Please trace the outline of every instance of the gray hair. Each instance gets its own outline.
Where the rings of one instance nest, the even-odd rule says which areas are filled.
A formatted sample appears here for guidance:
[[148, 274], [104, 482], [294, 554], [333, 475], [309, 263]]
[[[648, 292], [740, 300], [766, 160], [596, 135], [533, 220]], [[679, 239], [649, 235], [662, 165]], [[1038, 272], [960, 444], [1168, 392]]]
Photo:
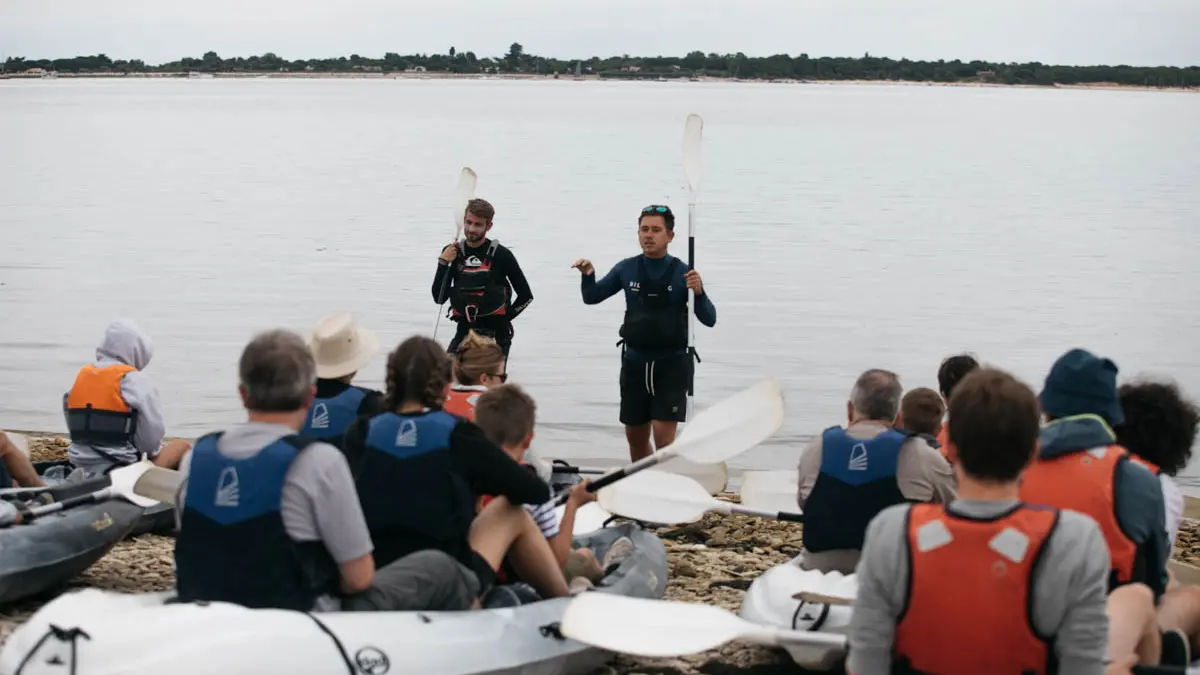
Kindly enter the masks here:
[[887, 421], [890, 425], [898, 415], [903, 391], [898, 375], [890, 371], [879, 369], [871, 369], [862, 373], [856, 381], [849, 398], [855, 412], [871, 420]]
[[288, 330], [278, 329], [261, 333], [255, 336], [243, 351], [239, 365], [240, 382], [245, 391], [247, 409], [260, 412], [293, 412], [304, 408], [316, 378], [316, 368], [313, 355], [304, 340], [297, 334]]

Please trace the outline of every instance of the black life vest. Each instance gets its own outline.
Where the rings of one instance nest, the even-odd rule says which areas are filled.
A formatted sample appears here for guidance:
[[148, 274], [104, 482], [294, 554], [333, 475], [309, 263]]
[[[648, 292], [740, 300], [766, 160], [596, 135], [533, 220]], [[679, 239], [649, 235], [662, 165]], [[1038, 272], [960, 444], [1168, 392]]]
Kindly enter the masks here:
[[499, 283], [492, 271], [495, 255], [499, 247], [499, 242], [493, 239], [482, 258], [475, 255], [468, 255], [465, 240], [460, 243], [460, 251], [454, 262], [454, 285], [450, 300], [450, 317], [457, 321], [464, 320], [468, 323], [474, 323], [480, 318], [506, 316], [509, 302], [509, 289], [506, 283]]
[[644, 256], [638, 256], [638, 284], [630, 289], [637, 297], [636, 301], [627, 303], [624, 319], [619, 334], [624, 344], [635, 349], [682, 349], [688, 347], [688, 304], [672, 304], [670, 296], [675, 272], [680, 262], [677, 258], [672, 260], [663, 274], [656, 278], [650, 276], [646, 268]]
[[314, 398], [313, 402], [304, 426], [301, 430], [302, 435], [320, 440], [340, 448], [346, 431], [357, 418], [359, 409], [367, 394], [367, 390], [353, 386], [349, 386], [335, 396], [327, 398]]
[[474, 514], [473, 496], [466, 482], [454, 468], [449, 446], [452, 432], [461, 420], [452, 414], [439, 410], [417, 415], [402, 415], [390, 412], [378, 415], [369, 421], [364, 452], [356, 479], [357, 491], [374, 546], [374, 557], [377, 569], [414, 551], [433, 548], [441, 550], [468, 564], [472, 558], [466, 537]]
[[840, 427], [831, 427], [823, 432], [821, 467], [813, 488], [804, 506], [805, 520], [803, 538], [804, 548], [813, 553], [832, 550], [861, 550], [868, 524], [881, 511], [891, 505], [907, 502], [897, 482], [898, 459], [901, 447], [913, 434], [890, 429], [871, 439], [861, 440], [851, 437]]
[[300, 453], [314, 441], [297, 436], [284, 436], [246, 459], [232, 459], [218, 452], [219, 433], [201, 437], [192, 449], [187, 485], [175, 555], [178, 596], [181, 601], [229, 602], [252, 608], [311, 610], [319, 596], [337, 591], [338, 567], [321, 541], [296, 543], [287, 533], [282, 517], [282, 494], [287, 472]]

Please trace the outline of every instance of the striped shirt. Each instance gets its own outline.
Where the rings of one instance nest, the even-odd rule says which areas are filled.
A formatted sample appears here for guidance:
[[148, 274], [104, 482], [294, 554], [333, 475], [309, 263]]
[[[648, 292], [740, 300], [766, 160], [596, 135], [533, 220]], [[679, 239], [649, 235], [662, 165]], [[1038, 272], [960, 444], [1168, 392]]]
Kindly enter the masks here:
[[551, 539], [558, 535], [560, 529], [560, 525], [556, 510], [555, 502], [552, 500], [539, 505], [533, 505], [527, 504], [523, 506], [530, 514], [538, 526], [543, 535], [547, 539]]

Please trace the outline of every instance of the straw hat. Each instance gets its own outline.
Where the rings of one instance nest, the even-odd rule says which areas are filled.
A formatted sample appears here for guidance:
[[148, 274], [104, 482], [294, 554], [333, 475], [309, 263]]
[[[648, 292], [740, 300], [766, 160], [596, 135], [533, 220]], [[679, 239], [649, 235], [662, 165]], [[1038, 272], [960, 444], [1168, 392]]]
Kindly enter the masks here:
[[315, 358], [317, 377], [325, 379], [332, 379], [342, 377], [355, 372], [368, 363], [379, 349], [380, 343], [376, 334], [357, 326], [351, 314], [346, 312], [325, 316], [320, 320], [310, 336], [308, 344]]

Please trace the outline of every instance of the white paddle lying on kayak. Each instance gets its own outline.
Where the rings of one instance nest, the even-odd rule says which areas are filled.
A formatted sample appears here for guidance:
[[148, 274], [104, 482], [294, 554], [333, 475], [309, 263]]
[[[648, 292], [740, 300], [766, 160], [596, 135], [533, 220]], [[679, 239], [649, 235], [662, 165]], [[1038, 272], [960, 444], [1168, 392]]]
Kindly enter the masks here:
[[[464, 167], [461, 172], [459, 181], [452, 196], [453, 219], [455, 227], [454, 243], [457, 244], [464, 228], [465, 209], [470, 199], [474, 197], [477, 184], [477, 177], [474, 171], [469, 167]], [[448, 266], [438, 295], [439, 299], [444, 296], [450, 280], [452, 268]], [[440, 302], [433, 330], [433, 337], [435, 340], [442, 313], [442, 305]]]
[[564, 636], [582, 643], [620, 653], [646, 657], [667, 657], [687, 655], [714, 649], [734, 640], [778, 647], [806, 645], [845, 646], [845, 635], [793, 630], [751, 623], [717, 606], [636, 598], [604, 593], [586, 592], [577, 596], [568, 604], [560, 624], [560, 630]]
[[123, 498], [136, 505], [144, 508], [157, 504], [158, 500], [146, 497], [136, 491], [135, 486], [139, 479], [153, 465], [139, 462], [135, 464], [115, 469], [109, 473], [111, 484], [103, 489], [43, 505], [17, 509], [17, 522], [24, 523], [31, 522], [41, 517], [66, 510], [77, 506], [105, 501], [116, 498]]
[[742, 474], [739, 492], [742, 504], [758, 509], [785, 511], [796, 511], [798, 507], [798, 471], [794, 470], [760, 471], [747, 471]]
[[598, 502], [607, 512], [646, 522], [673, 524], [697, 522], [709, 511], [729, 515], [743, 515], [795, 522], [803, 522], [803, 516], [797, 513], [762, 510], [717, 499], [713, 497], [698, 483], [685, 476], [659, 471], [646, 471], [603, 489], [598, 494]]
[[[784, 419], [783, 395], [779, 381], [772, 376], [700, 412], [673, 443], [660, 451], [589, 483], [589, 491], [594, 492], [653, 466], [662, 465], [664, 470], [670, 471], [669, 461], [677, 457], [700, 464], [721, 462], [741, 454], [772, 436], [782, 426]], [[556, 499], [557, 506], [565, 503], [567, 496], [565, 492]]]

